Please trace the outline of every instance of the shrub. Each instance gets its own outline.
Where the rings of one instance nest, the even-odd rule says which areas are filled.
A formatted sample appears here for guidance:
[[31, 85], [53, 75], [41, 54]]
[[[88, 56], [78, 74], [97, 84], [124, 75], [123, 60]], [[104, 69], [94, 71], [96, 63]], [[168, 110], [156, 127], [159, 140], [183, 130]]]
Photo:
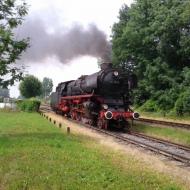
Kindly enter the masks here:
[[185, 113], [190, 114], [190, 91], [188, 90], [184, 92], [180, 94], [180, 95], [175, 104], [175, 110], [176, 114], [181, 116], [185, 114]]
[[23, 100], [19, 100], [15, 103], [17, 103], [17, 108], [21, 110], [22, 111], [31, 112], [38, 111], [40, 106], [40, 102], [41, 103], [39, 100], [33, 99], [27, 99]]
[[172, 95], [173, 94], [169, 95], [169, 93], [164, 93], [158, 97], [157, 102], [159, 109], [163, 111], [171, 110], [174, 106], [175, 102], [175, 100], [173, 100]]
[[150, 100], [146, 101], [140, 108], [140, 110], [147, 112], [151, 112], [158, 111], [158, 107], [156, 101]]

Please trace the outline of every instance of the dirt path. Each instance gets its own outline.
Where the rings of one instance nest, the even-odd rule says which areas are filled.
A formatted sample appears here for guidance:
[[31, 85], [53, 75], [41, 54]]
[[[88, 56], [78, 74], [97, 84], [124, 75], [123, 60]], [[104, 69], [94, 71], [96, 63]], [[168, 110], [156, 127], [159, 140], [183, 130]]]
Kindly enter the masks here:
[[71, 133], [85, 135], [93, 138], [94, 139], [100, 144], [111, 148], [111, 150], [121, 151], [124, 154], [126, 154], [130, 156], [134, 156], [136, 159], [142, 161], [145, 166], [166, 174], [176, 179], [177, 180], [182, 181], [185, 185], [189, 187], [190, 185], [190, 167], [188, 168], [184, 166], [183, 167], [181, 163], [174, 161], [170, 160], [164, 156], [156, 154], [147, 150], [129, 144], [127, 145], [117, 141], [117, 140], [111, 137], [106, 137], [106, 139], [105, 140], [105, 135], [100, 134], [79, 124], [74, 123], [65, 119], [61, 116], [53, 113], [46, 113], [48, 116], [57, 121], [57, 123], [62, 123], [65, 127], [62, 128], [62, 130], [66, 131], [66, 127], [70, 127], [71, 131]]

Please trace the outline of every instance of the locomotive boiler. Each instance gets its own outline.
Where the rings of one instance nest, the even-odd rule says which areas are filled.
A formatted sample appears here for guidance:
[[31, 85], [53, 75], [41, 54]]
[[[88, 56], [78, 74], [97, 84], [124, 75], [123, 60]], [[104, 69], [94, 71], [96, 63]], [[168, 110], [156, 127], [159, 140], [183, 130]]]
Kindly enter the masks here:
[[96, 126], [103, 129], [107, 129], [112, 127], [121, 128], [129, 128], [129, 120], [137, 119], [139, 116], [139, 114], [134, 112], [130, 107], [131, 102], [130, 99], [130, 93], [135, 86], [136, 88], [137, 82], [135, 75], [131, 74], [125, 75], [121, 70], [112, 68], [112, 64], [105, 63], [101, 65], [101, 70], [98, 72], [91, 75], [84, 75], [76, 80], [68, 81], [59, 83], [57, 87], [56, 86], [56, 91], [51, 94], [51, 106], [53, 110], [75, 120], [81, 121], [81, 122]]

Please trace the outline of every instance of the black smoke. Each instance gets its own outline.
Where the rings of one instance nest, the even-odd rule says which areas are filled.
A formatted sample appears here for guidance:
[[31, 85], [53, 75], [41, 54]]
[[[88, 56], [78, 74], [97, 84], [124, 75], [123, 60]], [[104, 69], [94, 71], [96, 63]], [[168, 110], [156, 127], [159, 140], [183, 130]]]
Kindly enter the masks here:
[[96, 25], [92, 24], [85, 28], [78, 24], [73, 25], [73, 27], [69, 28], [64, 27], [54, 28], [50, 26], [45, 25], [43, 21], [39, 19], [28, 19], [21, 27], [16, 30], [16, 38], [30, 37], [30, 46], [27, 50], [23, 55], [21, 59], [22, 61], [39, 62], [48, 57], [54, 56], [61, 62], [65, 64], [75, 58], [86, 55], [95, 57], [100, 58], [107, 62], [111, 62], [111, 45], [107, 38], [106, 34], [102, 31], [98, 29]]

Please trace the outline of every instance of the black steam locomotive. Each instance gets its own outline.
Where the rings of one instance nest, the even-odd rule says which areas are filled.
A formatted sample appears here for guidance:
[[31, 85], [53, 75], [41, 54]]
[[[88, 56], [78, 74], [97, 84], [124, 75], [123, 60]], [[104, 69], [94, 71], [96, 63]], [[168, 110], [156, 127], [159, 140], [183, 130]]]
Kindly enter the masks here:
[[120, 70], [112, 68], [112, 64], [105, 63], [101, 65], [101, 70], [98, 72], [91, 75], [84, 75], [76, 80], [59, 83], [56, 89], [56, 92], [53, 92], [51, 96], [51, 108], [55, 111], [63, 114], [66, 116], [79, 121], [105, 129], [112, 127], [121, 128], [129, 128], [129, 120], [138, 118], [139, 114], [132, 111], [130, 107], [130, 93], [132, 89], [136, 87], [137, 81], [135, 75], [126, 75]]

